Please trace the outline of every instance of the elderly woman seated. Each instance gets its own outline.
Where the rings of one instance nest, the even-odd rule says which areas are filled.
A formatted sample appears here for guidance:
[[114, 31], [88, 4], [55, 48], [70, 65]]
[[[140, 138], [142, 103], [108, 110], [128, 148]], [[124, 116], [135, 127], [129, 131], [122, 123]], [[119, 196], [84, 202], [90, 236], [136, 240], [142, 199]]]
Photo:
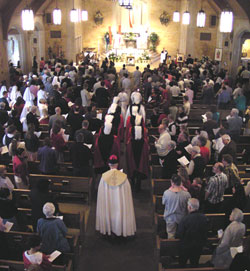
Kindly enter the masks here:
[[244, 217], [242, 212], [239, 208], [234, 208], [230, 216], [230, 220], [231, 222], [223, 234], [218, 246], [217, 247], [212, 258], [212, 262], [215, 267], [218, 268], [228, 268], [232, 262], [232, 258], [230, 249], [242, 246], [243, 242], [243, 238], [245, 234], [246, 226], [242, 222]]
[[64, 223], [61, 219], [54, 216], [55, 211], [55, 207], [52, 203], [48, 202], [43, 206], [43, 212], [46, 217], [47, 218], [41, 218], [38, 220], [37, 227], [37, 231], [41, 237], [42, 241], [41, 251], [46, 254], [50, 254], [54, 251], [57, 250], [63, 253], [69, 252], [70, 251], [70, 247], [68, 242], [66, 238], [67, 229]]

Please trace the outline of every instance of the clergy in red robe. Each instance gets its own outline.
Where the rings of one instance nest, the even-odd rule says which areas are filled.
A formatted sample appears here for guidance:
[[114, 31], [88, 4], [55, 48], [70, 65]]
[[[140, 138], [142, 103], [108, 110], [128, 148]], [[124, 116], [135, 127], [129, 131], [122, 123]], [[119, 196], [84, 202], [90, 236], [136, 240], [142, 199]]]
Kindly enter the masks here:
[[117, 136], [113, 135], [111, 131], [112, 131], [112, 123], [108, 122], [105, 122], [104, 127], [101, 131], [96, 138], [95, 142], [94, 155], [94, 167], [97, 174], [101, 174], [109, 169], [108, 164], [108, 158], [109, 158], [111, 154], [115, 154], [118, 158], [119, 161], [120, 153], [120, 145]]
[[149, 148], [148, 141], [144, 136], [144, 130], [142, 126], [135, 126], [131, 128], [131, 135], [128, 140], [127, 143], [126, 154], [128, 171], [128, 175], [131, 179], [132, 180], [132, 184], [137, 192], [140, 190], [141, 186], [141, 180], [147, 178], [149, 173]]
[[108, 114], [114, 116], [114, 117], [112, 120], [112, 130], [113, 134], [117, 136], [120, 143], [123, 139], [124, 135], [124, 122], [123, 118], [121, 114], [121, 107], [114, 103], [109, 107]]

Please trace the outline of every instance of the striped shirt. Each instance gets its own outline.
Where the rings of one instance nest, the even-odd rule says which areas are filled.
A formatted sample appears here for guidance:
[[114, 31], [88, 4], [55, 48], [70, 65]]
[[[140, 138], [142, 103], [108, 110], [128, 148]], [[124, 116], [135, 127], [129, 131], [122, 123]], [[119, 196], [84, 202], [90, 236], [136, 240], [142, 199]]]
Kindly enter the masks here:
[[209, 193], [207, 200], [212, 204], [216, 204], [223, 201], [224, 192], [228, 185], [228, 182], [226, 174], [222, 173], [218, 174], [216, 174], [212, 177], [210, 178], [205, 191]]

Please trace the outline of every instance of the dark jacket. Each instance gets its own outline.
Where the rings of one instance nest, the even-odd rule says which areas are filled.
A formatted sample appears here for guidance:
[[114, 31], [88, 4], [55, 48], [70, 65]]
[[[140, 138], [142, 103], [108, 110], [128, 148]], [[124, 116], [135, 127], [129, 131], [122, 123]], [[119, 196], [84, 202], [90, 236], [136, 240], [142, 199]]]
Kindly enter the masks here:
[[45, 146], [38, 149], [38, 160], [40, 161], [39, 168], [42, 173], [47, 174], [51, 174], [56, 172], [56, 168], [57, 162], [56, 154], [55, 150], [54, 150], [47, 146]]
[[88, 167], [90, 161], [93, 157], [92, 153], [89, 148], [82, 143], [80, 142], [74, 142], [71, 147], [70, 150], [70, 152], [72, 160], [72, 164], [74, 168]]
[[27, 123], [28, 126], [29, 124], [33, 123], [35, 127], [35, 131], [39, 131], [39, 122], [36, 115], [31, 112], [29, 112], [26, 117]]
[[77, 130], [75, 134], [75, 138], [76, 138], [78, 134], [83, 134], [84, 138], [84, 143], [89, 144], [93, 144], [94, 142], [94, 137], [91, 131], [90, 131], [86, 129], [82, 128], [78, 130]]
[[233, 162], [236, 163], [236, 144], [232, 141], [230, 141], [228, 145], [225, 145], [219, 154], [219, 158], [218, 159], [221, 163], [223, 155], [226, 154], [230, 154], [232, 157], [233, 158]]
[[39, 140], [38, 138], [35, 134], [30, 137], [32, 138], [29, 138], [25, 137], [25, 146], [27, 151], [32, 152], [37, 152], [39, 147]]
[[180, 239], [182, 247], [191, 249], [194, 247], [201, 247], [201, 248], [205, 245], [207, 238], [207, 219], [205, 215], [198, 212], [199, 211], [194, 211], [185, 216], [179, 223], [175, 237]]
[[177, 159], [177, 154], [175, 150], [171, 150], [166, 156], [164, 159], [162, 171], [162, 177], [165, 179], [170, 179], [174, 173], [175, 175], [177, 171], [178, 162]]

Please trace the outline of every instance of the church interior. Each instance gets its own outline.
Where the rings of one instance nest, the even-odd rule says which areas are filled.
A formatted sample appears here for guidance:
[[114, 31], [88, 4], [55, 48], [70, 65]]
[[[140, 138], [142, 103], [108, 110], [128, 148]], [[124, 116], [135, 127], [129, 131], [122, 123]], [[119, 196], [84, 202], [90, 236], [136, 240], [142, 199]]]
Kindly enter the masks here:
[[0, 217], [0, 270], [107, 271], [119, 270], [124, 271], [185, 271], [250, 270], [250, 172], [250, 0], [0, 0]]

